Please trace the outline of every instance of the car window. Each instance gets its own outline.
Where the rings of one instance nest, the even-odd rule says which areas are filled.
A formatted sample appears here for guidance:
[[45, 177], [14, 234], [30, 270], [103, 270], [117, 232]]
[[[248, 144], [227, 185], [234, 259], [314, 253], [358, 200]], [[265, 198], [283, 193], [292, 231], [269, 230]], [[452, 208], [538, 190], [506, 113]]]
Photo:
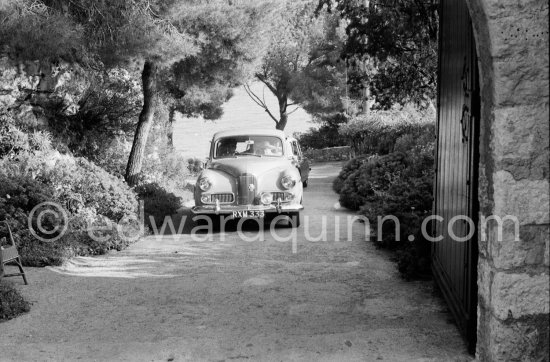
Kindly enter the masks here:
[[236, 136], [219, 138], [215, 141], [214, 152], [214, 158], [220, 158], [246, 156], [258, 156], [279, 157], [283, 156], [283, 146], [280, 138], [273, 136], [252, 136], [244, 135], [242, 136]]
[[298, 156], [299, 156], [299, 149], [297, 145], [297, 142], [296, 141], [292, 141], [291, 143], [293, 155]]

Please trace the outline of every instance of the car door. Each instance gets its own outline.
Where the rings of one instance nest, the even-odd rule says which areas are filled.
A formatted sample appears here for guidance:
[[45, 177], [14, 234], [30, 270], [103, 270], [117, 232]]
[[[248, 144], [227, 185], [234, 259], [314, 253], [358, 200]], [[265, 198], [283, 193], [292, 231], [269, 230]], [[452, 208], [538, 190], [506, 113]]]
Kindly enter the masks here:
[[311, 171], [310, 163], [307, 157], [304, 156], [302, 152], [301, 148], [297, 140], [294, 140], [297, 149], [299, 154], [298, 162], [299, 162], [301, 174], [302, 176], [302, 181], [307, 181], [309, 177], [310, 169]]
[[293, 155], [297, 163], [297, 167], [300, 171], [301, 177], [301, 181], [303, 182], [308, 180], [309, 174], [310, 169], [309, 162], [303, 155], [300, 147], [296, 139], [291, 139], [290, 142]]

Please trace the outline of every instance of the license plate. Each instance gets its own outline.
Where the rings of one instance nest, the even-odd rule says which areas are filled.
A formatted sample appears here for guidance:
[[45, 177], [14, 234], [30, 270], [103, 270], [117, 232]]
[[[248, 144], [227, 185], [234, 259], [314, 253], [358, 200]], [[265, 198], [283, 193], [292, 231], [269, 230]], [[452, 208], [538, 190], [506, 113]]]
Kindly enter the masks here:
[[233, 218], [264, 218], [266, 213], [262, 210], [239, 210], [237, 211], [233, 211], [232, 214]]

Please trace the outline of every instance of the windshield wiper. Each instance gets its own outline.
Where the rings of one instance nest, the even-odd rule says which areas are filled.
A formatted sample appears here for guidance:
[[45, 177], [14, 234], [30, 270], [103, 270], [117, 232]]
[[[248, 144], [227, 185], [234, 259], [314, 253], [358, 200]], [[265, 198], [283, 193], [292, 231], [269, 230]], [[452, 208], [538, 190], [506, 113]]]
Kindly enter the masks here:
[[263, 157], [263, 156], [258, 154], [252, 153], [235, 153], [235, 156], [250, 156]]

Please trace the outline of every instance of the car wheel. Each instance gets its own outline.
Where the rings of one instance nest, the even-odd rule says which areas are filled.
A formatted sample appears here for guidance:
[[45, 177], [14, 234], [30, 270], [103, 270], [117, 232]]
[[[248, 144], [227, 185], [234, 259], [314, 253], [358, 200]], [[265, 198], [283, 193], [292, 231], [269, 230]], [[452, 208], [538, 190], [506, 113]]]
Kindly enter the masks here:
[[308, 179], [307, 179], [303, 181], [303, 186], [305, 189], [308, 185]]
[[211, 232], [212, 231], [214, 231], [219, 230], [221, 223], [220, 217], [216, 215], [200, 215], [203, 216], [207, 216], [205, 217], [209, 219], [208, 220], [203, 217], [202, 217], [194, 222], [195, 223], [195, 227], [201, 227], [201, 230], [206, 230], [202, 228], [210, 224], [212, 228]]
[[298, 212], [292, 212], [287, 214], [290, 219], [288, 225], [288, 227], [294, 228], [298, 228], [300, 225], [300, 213]]

